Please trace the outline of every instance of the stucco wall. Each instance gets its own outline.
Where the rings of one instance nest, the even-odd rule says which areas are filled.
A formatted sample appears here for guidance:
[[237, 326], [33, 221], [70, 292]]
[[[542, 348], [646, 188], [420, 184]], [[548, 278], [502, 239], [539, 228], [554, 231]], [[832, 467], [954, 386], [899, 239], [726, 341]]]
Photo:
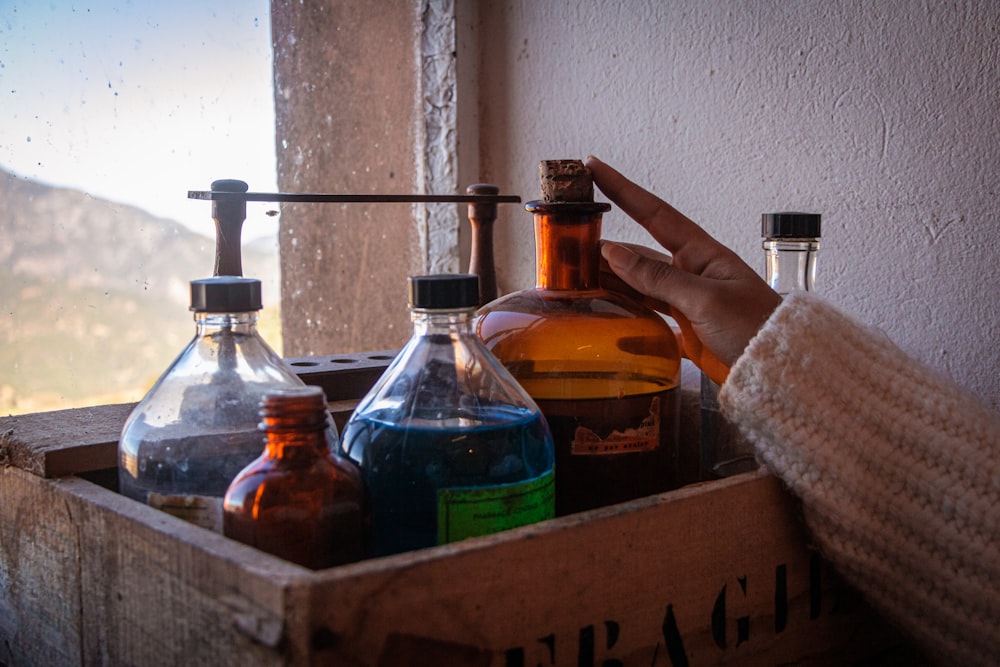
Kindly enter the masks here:
[[[678, 207], [740, 253], [753, 266], [763, 268], [759, 237], [760, 213], [778, 210], [818, 210], [825, 218], [817, 287], [835, 304], [882, 329], [903, 348], [985, 398], [993, 407], [999, 406], [1000, 270], [1000, 126], [1000, 4], [990, 0], [962, 2], [751, 2], [627, 0], [616, 2], [544, 1], [482, 3], [479, 7], [479, 161], [481, 177], [528, 199], [537, 196], [536, 164], [539, 159], [598, 155]], [[530, 286], [534, 280], [530, 215], [514, 207], [497, 226], [497, 257], [502, 291]], [[615, 210], [606, 217], [604, 237], [652, 243], [644, 233]]]
[[[307, 3], [290, 0], [272, 0], [278, 184], [286, 192], [358, 194], [444, 194], [460, 192], [457, 109], [456, 14], [454, 0], [311, 0]], [[466, 206], [453, 204], [364, 204], [322, 205], [311, 203], [283, 205], [279, 233], [282, 268], [282, 319], [286, 356], [301, 356], [401, 348], [412, 332], [407, 306], [406, 276], [460, 270], [460, 234], [469, 230], [461, 224]], [[468, 5], [463, 24], [468, 45], [475, 5]], [[476, 70], [465, 67], [465, 78], [474, 77]]]
[[[278, 180], [281, 191], [311, 193], [417, 193], [423, 158], [417, 150], [419, 80], [409, 73], [417, 71], [416, 37], [420, 22], [413, 0], [352, 1], [314, 0], [307, 3], [277, 0], [272, 3]], [[298, 356], [387, 349], [402, 346], [411, 332], [406, 306], [406, 276], [424, 271], [423, 241], [410, 204], [319, 204], [283, 204], [279, 234], [282, 271], [282, 322], [285, 355]]]

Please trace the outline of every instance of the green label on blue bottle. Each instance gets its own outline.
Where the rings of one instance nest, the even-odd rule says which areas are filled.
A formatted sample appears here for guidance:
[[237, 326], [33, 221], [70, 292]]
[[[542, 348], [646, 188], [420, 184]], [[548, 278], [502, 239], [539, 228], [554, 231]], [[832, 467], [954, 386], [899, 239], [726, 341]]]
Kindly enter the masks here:
[[485, 535], [554, 518], [554, 474], [551, 470], [546, 474], [531, 480], [503, 485], [484, 487], [469, 487], [442, 489], [438, 490], [438, 544], [453, 542], [470, 537]]

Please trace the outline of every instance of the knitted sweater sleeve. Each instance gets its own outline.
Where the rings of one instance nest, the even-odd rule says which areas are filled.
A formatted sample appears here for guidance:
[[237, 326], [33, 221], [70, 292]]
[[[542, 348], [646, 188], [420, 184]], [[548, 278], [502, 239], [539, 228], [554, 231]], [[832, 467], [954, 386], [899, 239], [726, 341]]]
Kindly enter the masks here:
[[922, 649], [945, 664], [1000, 665], [1000, 416], [951, 382], [906, 355], [878, 331], [853, 320], [809, 293], [789, 295], [738, 359], [719, 395], [723, 413], [742, 430], [770, 471], [783, 480], [802, 501], [806, 522], [820, 549], [848, 582], [864, 593], [872, 605], [909, 634]]

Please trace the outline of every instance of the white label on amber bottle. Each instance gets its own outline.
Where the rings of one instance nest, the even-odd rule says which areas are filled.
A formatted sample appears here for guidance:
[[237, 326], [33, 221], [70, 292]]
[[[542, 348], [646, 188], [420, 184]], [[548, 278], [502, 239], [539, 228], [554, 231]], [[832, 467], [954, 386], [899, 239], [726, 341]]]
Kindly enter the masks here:
[[150, 492], [148, 496], [148, 504], [153, 507], [193, 524], [221, 534], [223, 530], [223, 498], [217, 497], [194, 495], [172, 495]]
[[614, 430], [606, 437], [602, 439], [597, 433], [585, 427], [577, 427], [571, 445], [572, 455], [610, 455], [652, 451], [656, 450], [660, 444], [660, 396], [655, 396], [651, 402], [648, 414], [634, 427], [628, 427], [621, 430]]

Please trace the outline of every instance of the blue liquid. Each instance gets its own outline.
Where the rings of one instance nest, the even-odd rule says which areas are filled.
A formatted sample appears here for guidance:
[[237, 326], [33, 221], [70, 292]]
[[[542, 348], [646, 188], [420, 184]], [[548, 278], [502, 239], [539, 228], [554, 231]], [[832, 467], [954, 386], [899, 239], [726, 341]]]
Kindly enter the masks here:
[[373, 554], [380, 556], [437, 545], [438, 517], [438, 490], [443, 488], [496, 486], [535, 479], [553, 469], [553, 454], [549, 432], [539, 413], [524, 409], [499, 407], [480, 412], [471, 417], [469, 425], [456, 425], [452, 419], [444, 426], [434, 420], [411, 417], [404, 423], [394, 423], [378, 412], [355, 416], [346, 425], [342, 438], [344, 452], [361, 466], [370, 501]]

